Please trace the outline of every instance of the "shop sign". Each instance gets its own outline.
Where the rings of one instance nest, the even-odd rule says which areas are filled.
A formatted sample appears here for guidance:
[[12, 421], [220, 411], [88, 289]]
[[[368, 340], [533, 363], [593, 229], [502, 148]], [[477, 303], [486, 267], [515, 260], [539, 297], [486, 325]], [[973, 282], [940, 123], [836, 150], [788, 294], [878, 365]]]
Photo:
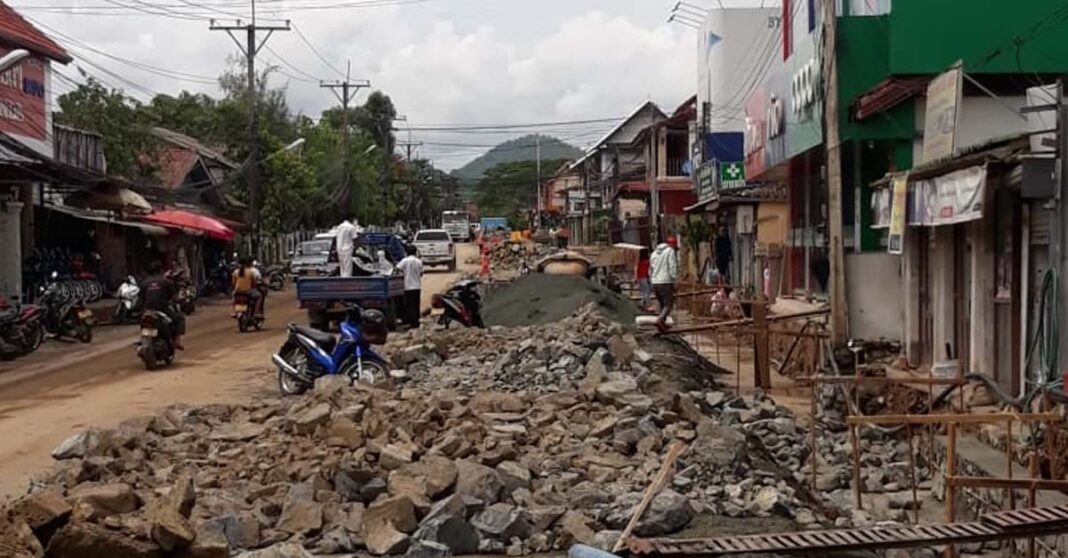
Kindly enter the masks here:
[[714, 162], [710, 162], [702, 165], [697, 168], [695, 175], [696, 196], [699, 202], [703, 202], [711, 199], [715, 197], [717, 189], [716, 180], [717, 176]]
[[793, 101], [792, 108], [795, 115], [799, 118], [807, 118], [818, 97], [818, 90], [820, 86], [820, 67], [816, 58], [811, 58], [802, 64], [793, 75], [791, 92]]
[[733, 188], [744, 187], [746, 184], [744, 164], [741, 160], [736, 162], [719, 162], [719, 168], [720, 188], [725, 190]]
[[747, 176], [754, 177], [761, 175], [766, 170], [765, 159], [765, 148], [766, 142], [764, 92], [763, 87], [758, 87], [754, 93], [746, 102], [745, 111], [746, 115], [745, 120], [744, 142], [745, 158], [745, 168]]
[[958, 125], [962, 91], [962, 71], [959, 62], [953, 68], [933, 79], [927, 89], [923, 146], [922, 153], [924, 162], [930, 161], [952, 156], [955, 149], [956, 130]]
[[892, 198], [891, 203], [891, 211], [889, 224], [888, 253], [898, 255], [903, 254], [904, 238], [906, 223], [908, 188], [908, 172], [893, 176], [891, 191]]
[[[46, 101], [46, 91], [45, 82], [46, 62], [40, 57], [32, 56], [0, 74], [0, 131], [17, 136], [43, 141], [47, 141], [48, 133], [45, 107]], [[7, 53], [8, 49], [0, 48], [0, 56]]]
[[908, 222], [913, 225], [934, 226], [956, 224], [981, 219], [985, 199], [987, 167], [983, 165], [952, 172], [932, 179], [915, 181], [909, 187]]
[[786, 118], [783, 100], [773, 95], [770, 100], [766, 115], [767, 129], [767, 136], [769, 140], [781, 136], [785, 131]]
[[787, 62], [786, 67], [790, 80], [786, 92], [789, 96], [790, 109], [787, 116], [785, 158], [793, 157], [821, 144], [823, 140], [823, 107], [819, 101], [821, 84], [821, 65], [815, 35], [811, 34], [797, 38], [793, 55]]

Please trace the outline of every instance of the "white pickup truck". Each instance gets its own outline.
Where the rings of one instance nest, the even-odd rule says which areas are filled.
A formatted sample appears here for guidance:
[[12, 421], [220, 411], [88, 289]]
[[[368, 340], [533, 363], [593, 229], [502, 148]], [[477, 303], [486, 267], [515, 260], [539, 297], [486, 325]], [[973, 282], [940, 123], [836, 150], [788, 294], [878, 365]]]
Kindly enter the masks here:
[[449, 233], [442, 229], [429, 229], [418, 231], [413, 240], [418, 255], [425, 265], [446, 265], [450, 271], [455, 271], [456, 263], [455, 246]]

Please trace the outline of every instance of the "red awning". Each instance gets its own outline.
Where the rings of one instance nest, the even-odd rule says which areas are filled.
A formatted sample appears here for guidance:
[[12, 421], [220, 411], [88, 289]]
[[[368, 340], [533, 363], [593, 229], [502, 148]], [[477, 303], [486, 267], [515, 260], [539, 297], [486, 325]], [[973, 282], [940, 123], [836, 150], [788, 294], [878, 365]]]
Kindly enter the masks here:
[[215, 239], [230, 242], [236, 237], [234, 231], [216, 219], [195, 213], [181, 210], [163, 210], [142, 217], [146, 220], [169, 227], [198, 232]]

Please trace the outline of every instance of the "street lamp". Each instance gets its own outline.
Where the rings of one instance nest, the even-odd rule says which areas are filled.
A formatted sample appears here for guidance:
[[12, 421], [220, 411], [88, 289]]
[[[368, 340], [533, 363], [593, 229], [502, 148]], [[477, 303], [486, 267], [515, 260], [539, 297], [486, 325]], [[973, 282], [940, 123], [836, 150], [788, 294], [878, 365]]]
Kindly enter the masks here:
[[6, 71], [26, 58], [30, 55], [30, 51], [23, 49], [15, 49], [0, 57], [0, 72]]

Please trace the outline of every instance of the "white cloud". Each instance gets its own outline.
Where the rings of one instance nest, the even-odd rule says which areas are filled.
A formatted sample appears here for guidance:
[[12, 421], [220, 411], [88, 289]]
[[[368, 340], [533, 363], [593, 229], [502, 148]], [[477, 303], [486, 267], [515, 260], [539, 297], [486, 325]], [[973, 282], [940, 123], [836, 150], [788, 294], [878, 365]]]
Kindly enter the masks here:
[[[648, 98], [658, 102], [668, 111], [694, 92], [696, 79], [695, 36], [687, 28], [663, 24], [672, 4], [671, 0], [441, 0], [422, 4], [372, 9], [316, 11], [299, 9], [307, 3], [291, 1], [278, 4], [291, 10], [287, 15], [331, 65], [344, 71], [347, 60], [351, 60], [353, 79], [369, 78], [375, 87], [391, 95], [401, 114], [408, 115], [411, 125], [536, 122], [601, 118], [623, 115]], [[29, 11], [25, 13], [74, 38], [121, 57], [185, 73], [214, 77], [225, 69], [226, 56], [237, 49], [223, 32], [209, 31], [207, 21], [186, 21], [154, 16], [68, 16]], [[281, 71], [299, 78], [335, 79], [339, 77], [292, 32], [274, 33], [267, 44], [300, 72], [281, 64]], [[86, 52], [91, 60], [155, 91], [174, 92], [182, 88], [209, 93], [217, 92], [214, 85], [183, 82], [138, 70]], [[315, 115], [337, 101], [317, 84], [278, 75], [275, 82], [288, 85], [290, 105], [297, 111]], [[421, 152], [453, 167], [478, 154], [481, 148], [426, 145]], [[420, 134], [427, 142], [489, 144], [502, 140], [504, 136]], [[604, 126], [574, 130], [575, 142], [593, 139]], [[275, 55], [264, 50], [262, 63], [277, 62]], [[55, 5], [58, 0], [25, 0], [33, 3]], [[107, 5], [100, 0], [86, 0], [90, 6]], [[216, 7], [219, 0], [202, 0]], [[227, 12], [246, 10], [226, 7]]]

